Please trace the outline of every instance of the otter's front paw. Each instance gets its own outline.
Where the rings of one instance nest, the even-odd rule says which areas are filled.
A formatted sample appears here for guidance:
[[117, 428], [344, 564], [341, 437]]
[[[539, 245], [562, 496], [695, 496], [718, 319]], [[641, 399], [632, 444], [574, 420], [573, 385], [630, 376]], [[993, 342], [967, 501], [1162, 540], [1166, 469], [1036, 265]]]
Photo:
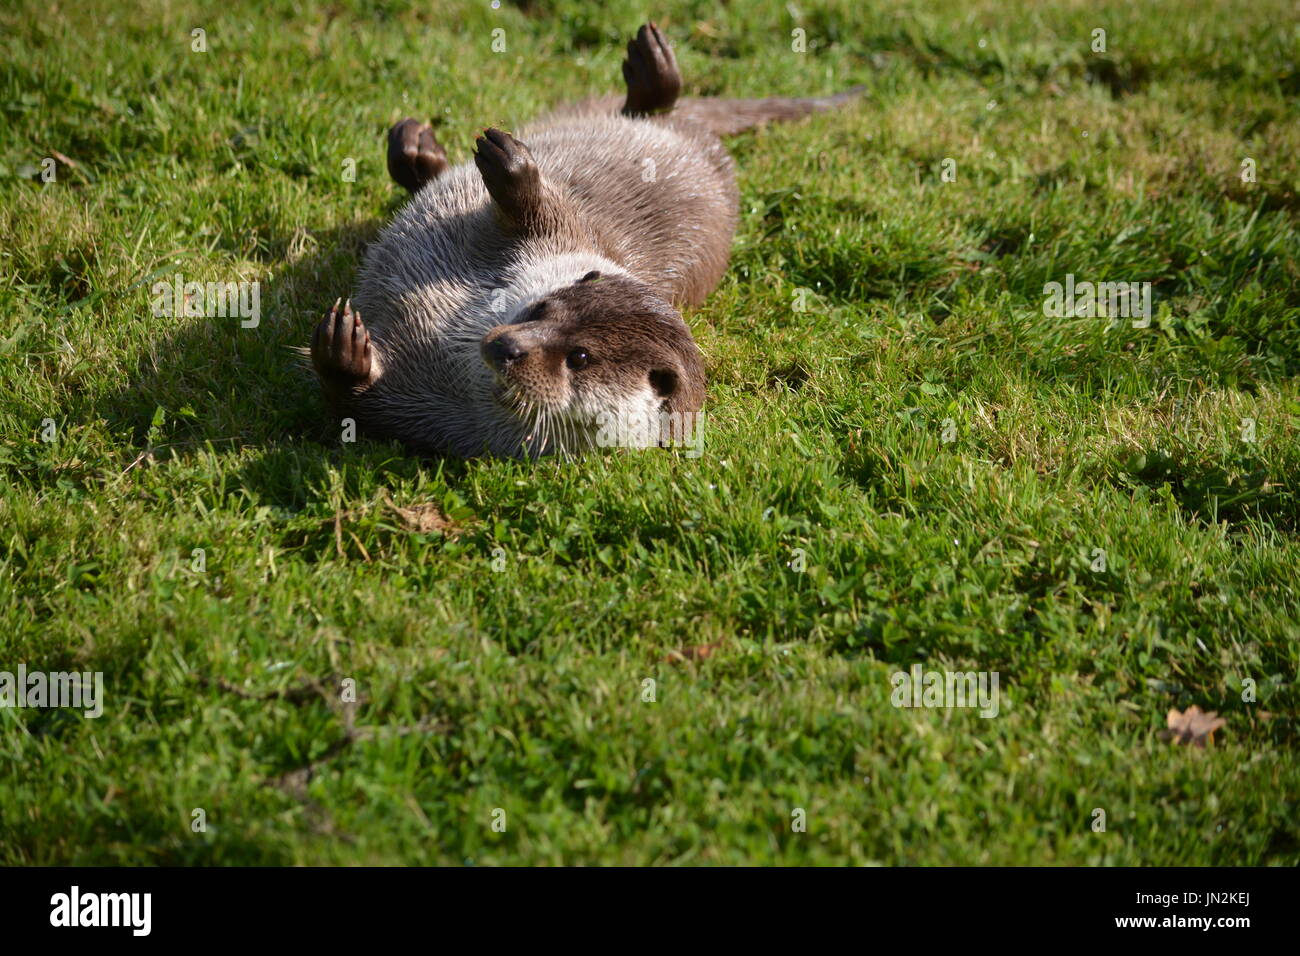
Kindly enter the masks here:
[[389, 129], [387, 162], [390, 175], [395, 182], [412, 193], [445, 171], [449, 164], [444, 149], [437, 141], [430, 126], [408, 117]]
[[682, 81], [671, 45], [652, 21], [640, 27], [635, 38], [628, 43], [627, 56], [623, 64], [623, 72], [628, 91], [623, 113], [627, 115], [640, 115], [667, 111], [673, 107], [681, 91]]
[[488, 128], [476, 141], [474, 159], [489, 193], [507, 220], [516, 225], [522, 225], [538, 217], [542, 201], [542, 190], [540, 173], [528, 148], [509, 134], [494, 128]]
[[322, 320], [314, 332], [311, 350], [313, 364], [327, 392], [338, 395], [370, 383], [374, 379], [375, 365], [369, 334], [362, 322], [359, 313], [351, 309], [349, 300], [340, 314], [338, 301]]

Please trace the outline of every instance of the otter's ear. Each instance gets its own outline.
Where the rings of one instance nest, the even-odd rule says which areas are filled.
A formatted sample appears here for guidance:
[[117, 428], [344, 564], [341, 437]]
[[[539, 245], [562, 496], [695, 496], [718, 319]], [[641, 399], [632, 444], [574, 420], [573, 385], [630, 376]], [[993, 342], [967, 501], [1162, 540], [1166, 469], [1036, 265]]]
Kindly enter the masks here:
[[676, 371], [669, 369], [656, 369], [649, 372], [649, 380], [652, 387], [658, 396], [665, 399], [670, 398], [676, 392], [678, 385], [678, 375]]

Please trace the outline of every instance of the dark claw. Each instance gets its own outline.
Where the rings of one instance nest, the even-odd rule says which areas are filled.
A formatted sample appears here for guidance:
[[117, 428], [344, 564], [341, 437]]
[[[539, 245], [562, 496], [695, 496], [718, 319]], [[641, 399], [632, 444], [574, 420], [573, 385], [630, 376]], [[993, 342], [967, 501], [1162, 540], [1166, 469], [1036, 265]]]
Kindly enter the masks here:
[[369, 383], [372, 370], [372, 357], [369, 334], [361, 320], [360, 313], [352, 311], [349, 300], [340, 312], [338, 301], [317, 326], [313, 336], [311, 352], [314, 366], [327, 389], [348, 389]]
[[681, 92], [681, 78], [671, 46], [656, 25], [648, 22], [639, 29], [634, 39], [628, 42], [627, 56], [623, 64], [623, 73], [628, 89], [626, 102], [623, 111], [625, 115], [640, 115], [671, 110]]

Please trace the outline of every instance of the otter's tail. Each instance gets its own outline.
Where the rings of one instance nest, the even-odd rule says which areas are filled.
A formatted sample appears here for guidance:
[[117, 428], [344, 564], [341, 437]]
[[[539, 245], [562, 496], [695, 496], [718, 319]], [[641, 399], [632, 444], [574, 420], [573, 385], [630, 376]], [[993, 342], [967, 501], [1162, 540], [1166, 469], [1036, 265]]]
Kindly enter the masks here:
[[706, 127], [719, 136], [732, 135], [774, 121], [788, 121], [802, 118], [814, 113], [828, 111], [846, 105], [860, 96], [865, 87], [857, 86], [845, 92], [826, 97], [742, 99], [729, 99], [684, 97], [678, 100], [671, 114], [676, 117], [683, 117]]

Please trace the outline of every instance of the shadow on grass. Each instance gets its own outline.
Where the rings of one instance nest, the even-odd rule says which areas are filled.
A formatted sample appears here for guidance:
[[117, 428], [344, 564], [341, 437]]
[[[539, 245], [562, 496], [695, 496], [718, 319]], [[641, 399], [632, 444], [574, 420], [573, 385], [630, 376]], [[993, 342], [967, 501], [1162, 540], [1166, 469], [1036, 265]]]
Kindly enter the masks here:
[[[317, 250], [291, 261], [271, 279], [260, 282], [260, 314], [257, 326], [246, 328], [234, 317], [188, 318], [153, 340], [137, 362], [135, 375], [118, 391], [99, 398], [97, 410], [116, 431], [129, 430], [135, 444], [179, 445], [204, 443], [271, 444], [292, 437], [325, 441], [328, 437], [323, 404], [307, 359], [293, 350], [309, 344], [313, 323], [351, 286], [365, 244], [379, 232], [377, 222], [359, 228], [351, 224], [311, 235]], [[157, 282], [172, 282], [171, 274], [158, 275]], [[165, 427], [155, 418], [161, 408]]]
[[[381, 468], [412, 476], [432, 460], [411, 459], [396, 443], [369, 441], [358, 434], [356, 443], [343, 444], [338, 424], [330, 419], [308, 356], [297, 350], [309, 346], [314, 325], [339, 296], [348, 297], [366, 247], [379, 234], [381, 220], [347, 224], [321, 232], [277, 238], [273, 244], [288, 250], [287, 263], [260, 284], [260, 318], [257, 326], [245, 328], [236, 317], [190, 318], [154, 339], [136, 361], [136, 372], [119, 390], [95, 398], [82, 415], [107, 419], [110, 429], [154, 461], [193, 456], [209, 444], [218, 455], [233, 455], [252, 447], [260, 451], [255, 460], [239, 465], [236, 483], [253, 501], [291, 510], [304, 506], [309, 489], [325, 484], [331, 468], [354, 461], [373, 471]], [[292, 249], [306, 235], [313, 249], [294, 258]], [[385, 213], [384, 222], [402, 203], [396, 199]], [[446, 461], [447, 467], [464, 472], [462, 463]], [[172, 282], [170, 273], [155, 281]]]
[[1173, 497], [1186, 515], [1207, 523], [1225, 523], [1233, 530], [1252, 521], [1266, 523], [1278, 531], [1293, 534], [1300, 530], [1300, 501], [1283, 476], [1273, 474], [1265, 461], [1243, 454], [1219, 463], [1180, 461], [1165, 450], [1149, 449], [1133, 451], [1118, 468], [1107, 473], [1106, 482], [1121, 489], [1145, 488], [1155, 492], [1167, 484]]

